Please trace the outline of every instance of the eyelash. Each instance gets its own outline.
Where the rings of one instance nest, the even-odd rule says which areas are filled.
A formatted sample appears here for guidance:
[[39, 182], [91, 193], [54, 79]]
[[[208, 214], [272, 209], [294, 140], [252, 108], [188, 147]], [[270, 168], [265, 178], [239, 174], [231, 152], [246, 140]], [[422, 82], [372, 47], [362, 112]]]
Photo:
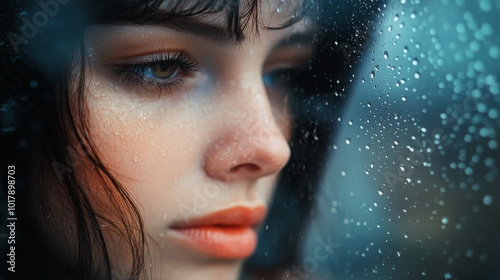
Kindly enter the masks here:
[[[165, 92], [170, 93], [184, 85], [184, 81], [183, 76], [189, 76], [189, 75], [199, 71], [199, 62], [182, 51], [177, 53], [165, 53], [153, 55], [135, 63], [124, 65], [116, 66], [113, 71], [120, 79], [124, 83], [129, 85], [155, 89], [161, 93]], [[177, 71], [172, 78], [165, 79], [165, 81], [156, 80], [145, 76], [145, 71], [160, 65], [170, 67], [174, 66]]]

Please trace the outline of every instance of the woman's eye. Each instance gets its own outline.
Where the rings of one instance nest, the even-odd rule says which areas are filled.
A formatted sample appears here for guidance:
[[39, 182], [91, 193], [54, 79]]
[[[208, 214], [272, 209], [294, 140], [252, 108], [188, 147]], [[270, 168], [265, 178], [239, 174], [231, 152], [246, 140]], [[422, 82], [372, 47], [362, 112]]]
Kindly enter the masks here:
[[192, 78], [197, 71], [199, 71], [197, 61], [184, 53], [172, 54], [160, 54], [140, 60], [134, 63], [115, 67], [115, 73], [119, 78], [121, 82], [129, 86], [136, 87], [145, 92], [151, 92], [152, 89], [161, 92], [166, 91], [171, 92], [176, 87], [181, 86]]
[[170, 79], [174, 77], [178, 74], [179, 67], [176, 65], [169, 63], [161, 63], [156, 65], [145, 68], [144, 71], [143, 75], [148, 78], [151, 78], [161, 80], [165, 80]]

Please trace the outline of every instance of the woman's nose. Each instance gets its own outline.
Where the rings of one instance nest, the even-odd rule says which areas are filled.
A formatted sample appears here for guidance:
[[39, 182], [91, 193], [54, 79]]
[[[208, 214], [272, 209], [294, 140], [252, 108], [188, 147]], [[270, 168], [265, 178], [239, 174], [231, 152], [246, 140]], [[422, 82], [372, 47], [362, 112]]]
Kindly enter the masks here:
[[245, 85], [228, 87], [230, 92], [224, 93], [225, 97], [222, 103], [225, 108], [220, 108], [220, 120], [218, 130], [205, 155], [204, 162], [204, 170], [208, 176], [221, 181], [255, 180], [262, 177], [278, 173], [283, 168], [290, 158], [290, 149], [282, 128], [274, 116], [273, 111], [280, 112], [284, 111], [284, 104], [280, 106], [270, 99], [260, 78], [252, 82], [247, 80]]

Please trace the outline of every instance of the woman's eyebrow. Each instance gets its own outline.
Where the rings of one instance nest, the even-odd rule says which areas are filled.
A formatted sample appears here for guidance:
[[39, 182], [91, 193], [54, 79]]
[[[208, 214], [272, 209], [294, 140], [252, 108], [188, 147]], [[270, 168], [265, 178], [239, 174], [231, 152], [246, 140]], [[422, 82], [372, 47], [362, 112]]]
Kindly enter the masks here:
[[274, 49], [279, 49], [303, 44], [308, 45], [315, 45], [316, 36], [314, 32], [310, 31], [308, 32], [301, 32], [293, 33], [292, 35], [288, 36], [277, 43], [273, 48]]
[[[140, 24], [148, 24], [160, 26], [172, 29], [184, 33], [212, 41], [221, 44], [230, 44], [236, 42], [236, 38], [230, 35], [227, 28], [224, 26], [201, 20], [197, 18], [187, 16], [185, 17], [171, 17], [167, 14], [159, 13], [152, 13], [139, 18], [135, 18], [131, 23]], [[131, 21], [126, 21], [123, 23], [127, 23]]]

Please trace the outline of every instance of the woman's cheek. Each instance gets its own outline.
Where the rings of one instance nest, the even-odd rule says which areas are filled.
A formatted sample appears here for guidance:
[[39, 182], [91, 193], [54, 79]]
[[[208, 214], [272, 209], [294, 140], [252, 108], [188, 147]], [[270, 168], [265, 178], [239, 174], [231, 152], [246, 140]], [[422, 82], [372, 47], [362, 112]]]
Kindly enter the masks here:
[[90, 113], [89, 120], [91, 132], [91, 138], [103, 163], [121, 183], [132, 188], [133, 192], [153, 192], [162, 191], [173, 185], [188, 174], [201, 156], [199, 129], [193, 129], [196, 125], [196, 115], [188, 112], [180, 106], [174, 106], [165, 98], [158, 98], [154, 100], [123, 97], [126, 93], [122, 92], [109, 91], [97, 102], [91, 97], [89, 103]]

